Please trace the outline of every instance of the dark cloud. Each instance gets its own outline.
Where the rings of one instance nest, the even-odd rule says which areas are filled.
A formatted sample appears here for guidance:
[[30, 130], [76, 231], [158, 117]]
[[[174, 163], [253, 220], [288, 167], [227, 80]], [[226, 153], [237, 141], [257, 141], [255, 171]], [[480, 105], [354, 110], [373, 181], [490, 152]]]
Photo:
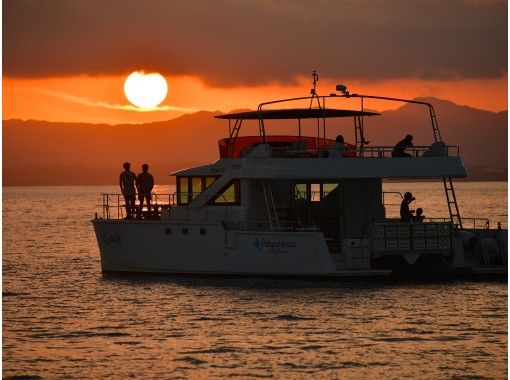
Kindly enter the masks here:
[[308, 75], [313, 68], [328, 77], [373, 80], [397, 78], [491, 78], [505, 75], [507, 68], [507, 1], [450, 0], [327, 1], [227, 0], [220, 1], [114, 0], [5, 0], [3, 4], [3, 75], [14, 77], [40, 77], [82, 74], [101, 75], [124, 73], [141, 68], [172, 74], [198, 75], [210, 84], [223, 85], [264, 83], [272, 81], [291, 82], [299, 75]]

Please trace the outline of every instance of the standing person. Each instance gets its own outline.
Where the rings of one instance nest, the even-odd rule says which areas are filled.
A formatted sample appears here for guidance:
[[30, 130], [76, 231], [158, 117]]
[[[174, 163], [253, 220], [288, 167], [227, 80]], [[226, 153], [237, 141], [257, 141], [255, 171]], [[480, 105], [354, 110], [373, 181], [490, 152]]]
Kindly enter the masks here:
[[345, 149], [345, 144], [344, 139], [342, 135], [338, 135], [336, 138], [335, 143], [334, 142], [328, 151], [328, 157], [331, 158], [344, 157]]
[[151, 203], [150, 205], [151, 199], [151, 193], [154, 186], [154, 180], [152, 175], [148, 172], [149, 166], [148, 164], [142, 164], [142, 173], [139, 173], [136, 177], [136, 185], [138, 192], [138, 198], [140, 202], [138, 215], [141, 217], [143, 208], [144, 198], [145, 198], [147, 205], [147, 209], [150, 215]]
[[126, 214], [127, 214], [126, 219], [131, 219], [133, 215], [135, 204], [136, 197], [135, 182], [136, 175], [130, 169], [130, 163], [126, 161], [123, 165], [124, 171], [120, 175], [119, 180], [119, 184], [120, 188], [125, 200]]
[[400, 210], [401, 221], [404, 222], [411, 222], [413, 219], [413, 213], [414, 211], [409, 209], [409, 204], [413, 201], [415, 200], [411, 192], [406, 192], [403, 199], [401, 203]]
[[413, 147], [413, 142], [412, 144], [413, 136], [411, 135], [406, 135], [406, 137], [402, 140], [397, 143], [394, 148], [392, 153], [392, 157], [412, 157], [412, 155], [408, 153], [405, 152], [405, 149], [409, 147]]

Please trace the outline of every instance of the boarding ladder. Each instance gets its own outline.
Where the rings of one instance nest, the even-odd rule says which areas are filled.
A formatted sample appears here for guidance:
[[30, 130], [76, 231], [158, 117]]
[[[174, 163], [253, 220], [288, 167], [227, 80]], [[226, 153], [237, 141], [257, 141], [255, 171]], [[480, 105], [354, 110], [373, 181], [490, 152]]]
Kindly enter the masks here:
[[363, 157], [363, 153], [364, 145], [369, 143], [365, 140], [364, 136], [363, 127], [363, 118], [359, 116], [354, 117], [355, 133], [355, 144], [356, 148], [358, 151], [358, 155], [359, 157]]
[[271, 228], [271, 230], [280, 230], [280, 224], [276, 207], [271, 186], [271, 180], [262, 180], [262, 184], [264, 197], [268, 215]]
[[231, 128], [230, 119], [229, 122], [229, 153], [228, 151], [229, 157], [233, 157], [234, 155], [235, 149], [235, 145], [242, 123], [243, 119], [236, 119], [235, 123], [233, 128]]
[[451, 177], [443, 177], [443, 180], [446, 197], [451, 221], [454, 225], [456, 225], [460, 228], [462, 228], [462, 221], [459, 210], [452, 181]]

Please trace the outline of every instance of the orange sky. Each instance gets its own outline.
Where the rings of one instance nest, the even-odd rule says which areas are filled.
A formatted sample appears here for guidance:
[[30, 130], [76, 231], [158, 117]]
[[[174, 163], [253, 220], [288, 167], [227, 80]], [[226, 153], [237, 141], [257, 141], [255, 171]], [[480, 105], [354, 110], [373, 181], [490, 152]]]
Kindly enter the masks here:
[[[63, 0], [41, 1], [10, 0], [3, 2], [2, 29], [3, 119], [19, 118], [58, 121], [106, 123], [138, 123], [171, 119], [183, 114], [203, 110], [227, 112], [239, 108], [255, 108], [261, 101], [308, 95], [311, 87], [311, 72], [316, 69], [320, 75], [318, 93], [328, 95], [339, 82], [348, 85], [350, 92], [406, 98], [435, 97], [486, 110], [497, 111], [507, 110], [508, 40], [508, 2], [504, 0], [409, 1], [395, 0], [323, 0], [319, 2], [267, 0], [172, 1], [156, 0], [110, 0], [106, 2], [83, 0]], [[143, 112], [130, 106], [123, 92], [123, 82], [130, 73], [139, 70], [162, 73], [168, 80], [169, 94], [157, 111]], [[389, 108], [387, 104], [366, 104], [374, 109], [383, 110]]]
[[[214, 88], [206, 85], [197, 77], [181, 76], [167, 77], [169, 90], [166, 100], [154, 111], [142, 111], [129, 104], [123, 92], [124, 76], [76, 76], [74, 77], [31, 79], [19, 79], [3, 78], [3, 119], [30, 119], [56, 121], [102, 123], [116, 124], [121, 123], [137, 123], [168, 120], [184, 114], [202, 110], [227, 112], [235, 109], [246, 108], [255, 109], [259, 102], [287, 97], [306, 96], [311, 88], [311, 77], [300, 77], [295, 85], [262, 85], [251, 87]], [[452, 101], [458, 104], [497, 112], [507, 109], [507, 76], [497, 79], [420, 80], [403, 79], [377, 82], [357, 81], [345, 81], [351, 92], [396, 97], [410, 98], [431, 96]], [[320, 76], [317, 93], [327, 95], [340, 82], [327, 79]], [[388, 103], [371, 103], [365, 106], [381, 110], [388, 109], [399, 105]]]

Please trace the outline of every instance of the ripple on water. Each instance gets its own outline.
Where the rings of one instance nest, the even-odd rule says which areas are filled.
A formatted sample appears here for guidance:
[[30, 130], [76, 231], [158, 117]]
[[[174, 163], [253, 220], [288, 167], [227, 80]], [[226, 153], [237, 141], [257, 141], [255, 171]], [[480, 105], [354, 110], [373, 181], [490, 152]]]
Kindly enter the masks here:
[[315, 318], [314, 317], [310, 317], [302, 316], [294, 314], [282, 314], [284, 315], [279, 315], [274, 318], [274, 319], [288, 321], [297, 321], [304, 320], [302, 321], [311, 320], [315, 320]]
[[[98, 378], [265, 378], [415, 378], [462, 379], [505, 378], [507, 374], [507, 282], [472, 281], [418, 282], [347, 282], [285, 281], [257, 279], [221, 279], [102, 276], [97, 246], [90, 220], [102, 192], [116, 192], [116, 187], [75, 187], [41, 188], [3, 188], [4, 203], [9, 206], [3, 220], [3, 377], [9, 379]], [[407, 182], [404, 190], [416, 193], [432, 212], [433, 203], [427, 200], [429, 184], [420, 183], [414, 191]], [[501, 185], [491, 185], [468, 205], [474, 210], [484, 209], [477, 202]], [[461, 183], [456, 190], [468, 192], [481, 185]], [[403, 184], [390, 184], [394, 190], [402, 192]], [[34, 215], [44, 215], [44, 226]], [[505, 198], [495, 203], [507, 204]], [[506, 195], [506, 186], [500, 193]]]
[[195, 365], [200, 365], [205, 364], [208, 362], [203, 360], [202, 360], [189, 356], [184, 356], [186, 357], [178, 358], [174, 359], [174, 361], [181, 361], [189, 363]]

